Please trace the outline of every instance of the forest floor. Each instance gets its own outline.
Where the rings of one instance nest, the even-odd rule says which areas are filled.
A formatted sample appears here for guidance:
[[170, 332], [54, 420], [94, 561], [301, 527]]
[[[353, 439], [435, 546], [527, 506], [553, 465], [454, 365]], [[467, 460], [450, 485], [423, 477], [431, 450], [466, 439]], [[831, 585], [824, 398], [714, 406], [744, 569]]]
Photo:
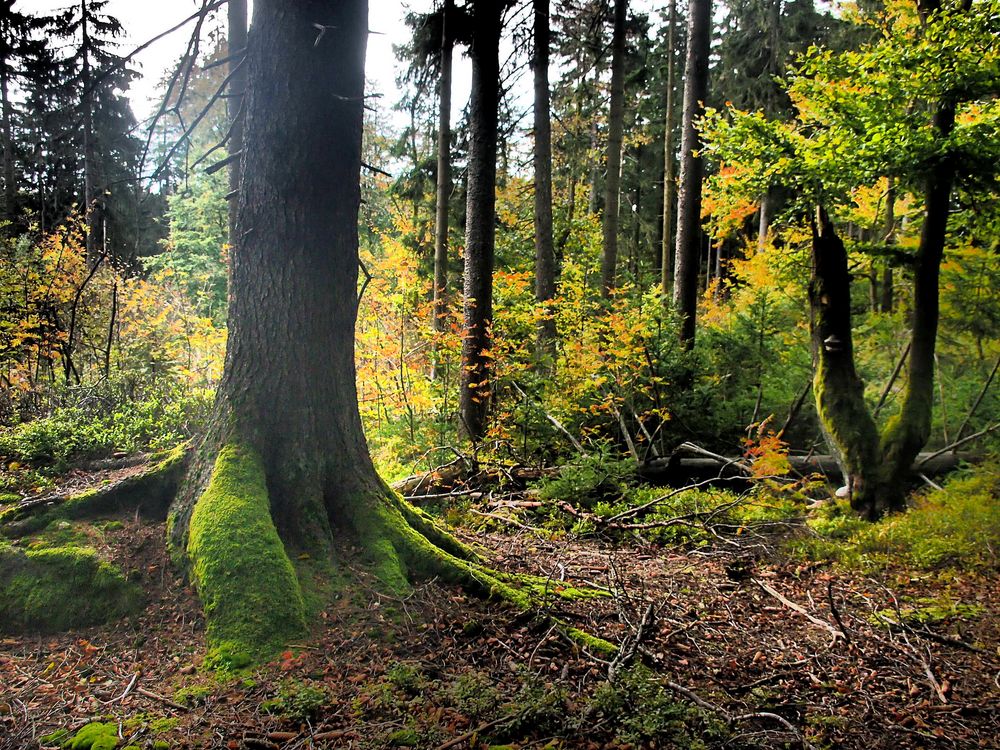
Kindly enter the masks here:
[[[383, 595], [357, 559], [355, 585], [321, 611], [314, 634], [252, 674], [224, 675], [203, 671], [204, 621], [194, 593], [178, 576], [164, 552], [164, 525], [122, 515], [113, 523], [78, 525], [100, 552], [140, 580], [149, 595], [146, 609], [129, 621], [54, 635], [0, 637], [0, 749], [17, 750], [58, 745], [45, 735], [101, 721], [126, 744], [142, 748], [515, 748], [794, 747], [835, 748], [1000, 748], [1000, 581], [995, 571], [922, 573], [888, 569], [872, 574], [800, 561], [781, 553], [781, 540], [753, 537], [687, 550], [574, 540], [510, 526], [507, 533], [457, 532], [486, 550], [496, 568], [545, 577], [552, 587], [590, 585], [614, 591], [614, 596], [550, 603], [529, 614], [432, 581], [420, 585], [405, 599]], [[610, 664], [568, 639], [554, 619], [623, 645], [621, 659]]]

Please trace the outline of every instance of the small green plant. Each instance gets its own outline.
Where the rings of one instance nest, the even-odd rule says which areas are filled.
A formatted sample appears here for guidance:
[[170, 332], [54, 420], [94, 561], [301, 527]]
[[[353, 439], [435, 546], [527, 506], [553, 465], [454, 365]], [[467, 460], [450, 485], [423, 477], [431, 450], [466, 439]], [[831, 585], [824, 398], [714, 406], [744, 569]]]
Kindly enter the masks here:
[[996, 565], [1000, 548], [1000, 471], [993, 462], [951, 477], [942, 488], [918, 496], [908, 511], [888, 516], [875, 523], [868, 523], [855, 516], [845, 502], [822, 507], [808, 523], [813, 536], [792, 542], [793, 552], [808, 559], [831, 561], [850, 567], [873, 568], [894, 564], [925, 570], [944, 568], [982, 568]]
[[282, 682], [279, 686], [275, 697], [263, 703], [262, 708], [266, 711], [290, 720], [301, 721], [314, 718], [322, 707], [327, 703], [328, 697], [324, 688], [310, 683], [297, 680], [290, 679]]
[[620, 673], [615, 681], [605, 682], [595, 691], [585, 712], [585, 716], [602, 718], [615, 727], [617, 742], [637, 745], [653, 739], [666, 742], [668, 747], [705, 748], [704, 740], [721, 731], [720, 727], [715, 725], [704, 726], [692, 733], [692, 727], [707, 721], [698, 710], [673, 700], [652, 673], [644, 666], [635, 666]]
[[464, 715], [473, 720], [481, 720], [494, 714], [501, 702], [501, 695], [494, 682], [489, 676], [481, 672], [471, 671], [461, 675], [452, 683], [448, 687], [448, 695], [453, 706]]
[[425, 683], [419, 664], [411, 662], [396, 662], [387, 671], [385, 677], [387, 682], [396, 688], [410, 695], [415, 695], [421, 691]]

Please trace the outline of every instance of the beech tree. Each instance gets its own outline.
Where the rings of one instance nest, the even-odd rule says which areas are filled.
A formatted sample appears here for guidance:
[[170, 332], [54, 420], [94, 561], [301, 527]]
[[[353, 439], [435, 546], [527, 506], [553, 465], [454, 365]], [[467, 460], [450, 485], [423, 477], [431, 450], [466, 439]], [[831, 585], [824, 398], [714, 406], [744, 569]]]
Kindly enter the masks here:
[[[1000, 81], [999, 15], [995, 0], [946, 8], [931, 0], [917, 3], [917, 17], [889, 18], [881, 37], [853, 52], [812, 51], [801, 61], [788, 89], [800, 112], [795, 121], [784, 124], [757, 113], [714, 114], [708, 121], [709, 151], [727, 165], [727, 185], [744, 193], [774, 183], [797, 186], [799, 211], [810, 216], [812, 276], [809, 290], [815, 369], [813, 386], [818, 416], [831, 443], [841, 457], [854, 508], [870, 519], [902, 508], [911, 465], [930, 436], [933, 409], [940, 267], [947, 246], [949, 221], [958, 194], [968, 208], [975, 205], [977, 192], [994, 188], [1000, 151], [995, 135], [999, 113], [995, 97]], [[854, 366], [850, 276], [846, 246], [836, 228], [834, 211], [850, 203], [851, 190], [884, 180], [891, 195], [904, 188], [923, 203], [919, 244], [908, 252], [896, 246], [890, 229], [879, 251], [896, 256], [913, 271], [906, 378], [897, 412], [880, 429], [864, 398], [864, 385]]]
[[358, 295], [358, 223], [366, 48], [368, 21], [366, 0], [309, 0], [290, 4], [279, 0], [256, 0], [248, 42], [244, 173], [238, 201], [241, 239], [233, 253], [227, 353], [211, 426], [193, 458], [185, 485], [170, 509], [169, 532], [172, 554], [191, 576], [206, 610], [209, 663], [238, 665], [271, 655], [308, 626], [299, 575], [291, 561], [307, 552], [320, 568], [347, 544], [361, 545], [384, 586], [405, 591], [411, 575], [428, 574], [498, 592], [509, 590], [494, 574], [470, 561], [474, 555], [443, 532], [425, 515], [407, 504], [379, 478], [371, 460], [359, 416], [355, 381], [354, 332]]

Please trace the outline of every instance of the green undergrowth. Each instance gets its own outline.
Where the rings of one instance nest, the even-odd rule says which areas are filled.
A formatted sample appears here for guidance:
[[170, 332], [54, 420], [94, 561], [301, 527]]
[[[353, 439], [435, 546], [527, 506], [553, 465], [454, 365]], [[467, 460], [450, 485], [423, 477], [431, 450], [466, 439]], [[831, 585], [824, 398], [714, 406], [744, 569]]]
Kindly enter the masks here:
[[197, 502], [191, 518], [187, 554], [192, 566], [191, 573], [206, 614], [206, 633], [209, 648], [206, 663], [212, 668], [239, 669], [274, 656], [291, 640], [306, 633], [306, 603], [293, 566], [272, 522], [264, 472], [259, 459], [250, 449], [230, 444], [219, 452], [208, 487]]
[[973, 619], [983, 614], [985, 610], [981, 605], [960, 602], [946, 593], [936, 597], [903, 597], [897, 606], [876, 611], [872, 614], [871, 619], [874, 623], [892, 627], [903, 625], [932, 625], [959, 620]]
[[54, 632], [82, 626], [105, 623], [135, 613], [143, 606], [143, 593], [137, 585], [127, 580], [118, 569], [100, 558], [93, 549], [71, 546], [21, 550], [0, 541], [0, 629], [12, 632]]
[[[716, 537], [707, 527], [718, 533], [741, 534], [747, 527], [782, 522], [802, 516], [807, 498], [799, 486], [786, 488], [761, 482], [749, 491], [738, 493], [729, 489], [709, 486], [681, 491], [641, 484], [635, 477], [634, 462], [613, 460], [598, 456], [578, 458], [562, 467], [558, 476], [541, 480], [536, 487], [542, 506], [532, 512], [533, 520], [542, 528], [554, 534], [601, 535], [623, 538], [636, 533], [646, 542], [675, 545], [702, 546], [710, 544]], [[641, 524], [641, 529], [627, 529], [629, 524]], [[566, 504], [578, 513], [566, 511]]]
[[957, 474], [947, 480], [942, 489], [923, 492], [916, 496], [906, 511], [888, 516], [875, 523], [868, 523], [853, 513], [845, 501], [823, 507], [808, 522], [812, 535], [791, 542], [793, 554], [810, 560], [829, 561], [855, 568], [872, 570], [894, 564], [920, 570], [946, 568], [977, 569], [997, 567], [1000, 557], [1000, 469], [991, 463]]
[[78, 461], [106, 457], [116, 452], [132, 453], [147, 450], [158, 451], [172, 448], [202, 430], [214, 396], [208, 389], [191, 390], [177, 386], [166, 387], [140, 400], [133, 400], [118, 392], [100, 394], [104, 398], [93, 398], [84, 405], [57, 408], [47, 415], [0, 430], [0, 457], [6, 457], [5, 468], [37, 467], [50, 476], [59, 474]]

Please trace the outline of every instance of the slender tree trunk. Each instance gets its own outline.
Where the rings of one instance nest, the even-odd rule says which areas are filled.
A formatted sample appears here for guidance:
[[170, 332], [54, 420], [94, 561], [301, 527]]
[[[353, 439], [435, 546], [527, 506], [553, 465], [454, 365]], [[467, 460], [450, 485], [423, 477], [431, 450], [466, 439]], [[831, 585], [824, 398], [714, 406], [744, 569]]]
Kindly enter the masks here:
[[491, 390], [491, 363], [486, 351], [490, 348], [492, 317], [492, 278], [495, 238], [495, 203], [498, 107], [499, 101], [499, 42], [503, 4], [502, 0], [479, 0], [473, 7], [474, 33], [470, 52], [472, 63], [472, 88], [469, 109], [469, 142], [464, 283], [464, 327], [460, 400], [460, 414], [465, 432], [476, 442], [485, 435]]
[[[895, 201], [896, 195], [894, 178], [889, 176], [886, 200], [887, 208], [885, 230], [883, 242], [890, 247], [895, 244]], [[892, 264], [888, 261], [882, 273], [880, 308], [882, 313], [891, 313], [893, 309], [894, 285]]]
[[2, 104], [2, 118], [4, 201], [3, 218], [12, 221], [16, 218], [16, 188], [14, 164], [11, 103], [9, 96], [10, 53], [8, 40], [10, 34], [6, 20], [0, 19], [0, 55], [0, 104]]
[[[939, 317], [939, 276], [944, 250], [955, 168], [953, 158], [946, 154], [939, 158], [927, 178], [925, 192], [924, 221], [915, 263], [911, 325], [911, 344], [908, 362], [908, 378], [898, 414], [887, 423], [882, 438], [882, 491], [879, 497], [867, 497], [863, 500], [878, 513], [902, 508], [904, 484], [914, 459], [930, 436], [933, 414], [936, 340]], [[949, 136], [955, 124], [956, 106], [950, 102], [939, 106], [933, 118], [933, 126], [942, 141]]]
[[237, 226], [238, 210], [237, 198], [241, 185], [241, 175], [243, 167], [244, 129], [245, 115], [244, 110], [245, 94], [247, 83], [247, 68], [243, 57], [247, 47], [247, 9], [246, 0], [228, 0], [228, 54], [230, 58], [229, 69], [231, 78], [228, 94], [227, 104], [230, 127], [229, 154], [241, 154], [229, 167], [229, 243], [232, 248], [237, 245], [239, 237]]
[[552, 158], [549, 81], [548, 76], [550, 35], [549, 20], [549, 0], [533, 0], [534, 12], [534, 55], [533, 64], [534, 86], [534, 150], [535, 206], [534, 224], [535, 234], [535, 286], [536, 300], [543, 309], [545, 315], [538, 327], [538, 350], [543, 359], [554, 356], [557, 331], [551, 303], [555, 296], [557, 271], [553, 232], [552, 197]]
[[452, 14], [453, 0], [445, 0], [442, 12], [442, 29], [439, 92], [435, 236], [433, 308], [433, 330], [443, 332], [447, 326], [447, 315], [449, 204], [452, 188], [451, 163], [451, 134], [450, 121], [451, 113], [452, 57], [453, 46], [449, 24]]
[[[595, 156], [597, 152], [599, 144], [597, 123], [596, 119], [592, 118], [590, 128], [590, 150], [591, 154], [590, 158], [591, 166], [589, 178], [589, 193], [588, 210], [590, 214], [597, 214], [601, 207], [599, 184], [600, 178], [599, 159]], [[599, 70], [595, 70], [595, 84], [598, 82], [600, 77]]]
[[627, 0], [615, 0], [612, 46], [611, 89], [606, 158], [605, 191], [604, 211], [602, 219], [603, 250], [602, 261], [602, 296], [607, 299], [614, 288], [617, 262], [623, 129], [624, 121], [624, 75], [625, 27]]
[[690, 349], [694, 345], [698, 286], [698, 276], [701, 252], [701, 207], [703, 164], [698, 152], [701, 144], [695, 121], [703, 114], [708, 82], [708, 69], [711, 35], [711, 0], [689, 0], [681, 149], [680, 190], [678, 205], [678, 224], [675, 255], [674, 305], [682, 319], [680, 339], [684, 347]]
[[93, 122], [93, 92], [91, 88], [90, 47], [87, 0], [81, 0], [81, 34], [82, 64], [80, 84], [82, 93], [83, 121], [84, 196], [85, 239], [86, 255], [88, 267], [92, 268], [96, 266], [99, 256], [96, 250], [96, 227], [98, 223], [98, 211], [95, 202], [95, 185], [94, 172], [95, 164]]
[[771, 191], [769, 189], [761, 198], [759, 207], [758, 224], [757, 249], [759, 253], [766, 250], [771, 220], [772, 204], [773, 200]]
[[669, 300], [672, 286], [673, 214], [675, 199], [674, 143], [675, 56], [677, 15], [676, 0], [670, 0], [669, 15], [666, 108], [664, 126], [664, 173], [662, 219], [661, 280], [661, 293], [665, 302]]

